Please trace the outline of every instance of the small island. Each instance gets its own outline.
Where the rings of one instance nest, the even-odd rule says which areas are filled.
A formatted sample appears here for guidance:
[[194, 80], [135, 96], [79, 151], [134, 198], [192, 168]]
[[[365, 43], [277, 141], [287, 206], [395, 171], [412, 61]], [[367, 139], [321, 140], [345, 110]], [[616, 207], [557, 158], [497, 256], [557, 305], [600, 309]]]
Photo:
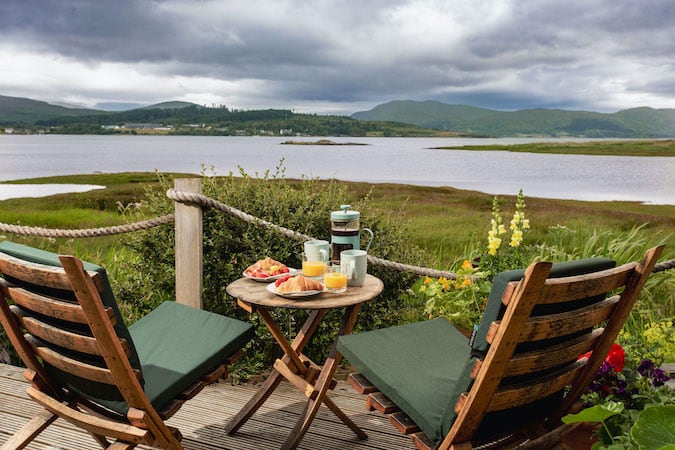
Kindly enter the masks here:
[[343, 142], [336, 142], [331, 140], [325, 139], [320, 139], [316, 141], [285, 141], [280, 144], [283, 145], [327, 145], [334, 146], [332, 145], [340, 146], [340, 145], [344, 146], [365, 145], [370, 145], [365, 143]]

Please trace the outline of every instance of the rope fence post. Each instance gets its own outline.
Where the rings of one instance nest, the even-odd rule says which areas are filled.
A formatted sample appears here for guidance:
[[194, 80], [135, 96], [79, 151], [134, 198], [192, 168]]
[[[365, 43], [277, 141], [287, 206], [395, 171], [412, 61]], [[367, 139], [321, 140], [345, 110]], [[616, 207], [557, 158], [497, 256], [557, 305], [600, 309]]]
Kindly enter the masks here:
[[[202, 302], [201, 295], [203, 283], [203, 264], [202, 260], [203, 254], [203, 233], [202, 210], [200, 204], [192, 204], [175, 201], [175, 261], [176, 283], [176, 301], [195, 308], [202, 309]], [[175, 190], [180, 191], [201, 194], [202, 182], [201, 178], [178, 178], [173, 181]]]

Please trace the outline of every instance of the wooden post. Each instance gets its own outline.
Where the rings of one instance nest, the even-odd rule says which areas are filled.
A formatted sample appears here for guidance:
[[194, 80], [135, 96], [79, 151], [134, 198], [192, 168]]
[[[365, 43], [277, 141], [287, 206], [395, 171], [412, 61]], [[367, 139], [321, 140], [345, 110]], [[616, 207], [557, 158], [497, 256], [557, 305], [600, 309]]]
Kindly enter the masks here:
[[[176, 282], [176, 302], [197, 308], [202, 309], [201, 295], [203, 282], [202, 245], [203, 234], [202, 211], [200, 206], [187, 205], [179, 202], [175, 202], [175, 260]], [[176, 178], [174, 182], [174, 190], [201, 194], [201, 178]]]

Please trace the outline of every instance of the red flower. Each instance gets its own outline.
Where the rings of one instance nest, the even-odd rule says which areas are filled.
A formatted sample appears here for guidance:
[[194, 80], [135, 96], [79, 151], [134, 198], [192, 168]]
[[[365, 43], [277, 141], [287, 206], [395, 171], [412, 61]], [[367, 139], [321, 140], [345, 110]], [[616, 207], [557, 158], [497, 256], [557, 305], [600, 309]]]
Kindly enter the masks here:
[[620, 372], [623, 370], [625, 362], [625, 352], [622, 347], [618, 344], [614, 343], [606, 359], [615, 372]]
[[[625, 352], [622, 347], [618, 344], [614, 343], [611, 348], [605, 360], [615, 372], [620, 372], [623, 370], [625, 362]], [[593, 352], [588, 352], [578, 357], [578, 359], [589, 358]]]

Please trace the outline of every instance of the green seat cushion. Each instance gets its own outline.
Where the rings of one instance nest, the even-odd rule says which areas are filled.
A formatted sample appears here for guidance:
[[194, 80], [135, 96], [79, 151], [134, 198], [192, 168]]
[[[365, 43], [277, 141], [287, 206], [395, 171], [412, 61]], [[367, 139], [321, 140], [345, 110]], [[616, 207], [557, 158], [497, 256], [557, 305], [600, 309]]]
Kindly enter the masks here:
[[[102, 267], [84, 262], [84, 269], [100, 273], [106, 287], [101, 295], [104, 305], [111, 307], [116, 315], [115, 331], [119, 337], [124, 338], [129, 342], [132, 354], [129, 359], [132, 368], [142, 371], [145, 392], [154, 407], [161, 410], [179, 393], [194, 383], [243, 346], [252, 338], [254, 331], [250, 324], [169, 301], [163, 304], [127, 329], [122, 319], [105, 271]], [[60, 383], [84, 397], [118, 414], [126, 415], [128, 406], [116, 387], [78, 378], [47, 365], [48, 370]], [[57, 267], [61, 266], [58, 255], [8, 241], [0, 242], [0, 251], [26, 261]], [[43, 288], [41, 293], [50, 294]]]
[[[448, 322], [444, 319], [439, 319], [344, 336], [338, 340], [338, 349], [367, 379], [389, 398], [416, 423], [432, 442], [438, 441], [446, 435], [456, 417], [454, 407], [460, 394], [469, 390], [471, 385], [470, 371], [476, 359], [483, 356], [489, 347], [486, 337], [490, 324], [502, 316], [504, 308], [500, 300], [508, 282], [521, 280], [525, 270], [515, 270], [496, 274], [484, 314], [471, 343]], [[490, 414], [485, 417], [477, 434], [487, 436], [509, 429], [525, 419], [535, 416], [540, 417], [548, 413], [553, 405], [559, 404], [561, 392], [540, 401], [514, 409]], [[574, 276], [615, 267], [614, 261], [604, 258], [593, 258], [584, 260], [554, 264], [550, 277]], [[554, 313], [548, 307], [539, 307], [538, 314]], [[598, 301], [597, 297], [581, 301]]]
[[254, 330], [251, 324], [170, 301], [169, 300], [129, 327], [142, 364], [146, 395], [156, 409], [161, 410], [181, 392], [193, 384], [243, 347], [254, 336]]
[[457, 403], [453, 396], [455, 384], [462, 378], [462, 371], [470, 353], [470, 349], [467, 338], [443, 317], [438, 319], [343, 336], [338, 339], [338, 350], [374, 385], [389, 398], [417, 424], [429, 438], [435, 441], [441, 437], [441, 421], [447, 405]]

